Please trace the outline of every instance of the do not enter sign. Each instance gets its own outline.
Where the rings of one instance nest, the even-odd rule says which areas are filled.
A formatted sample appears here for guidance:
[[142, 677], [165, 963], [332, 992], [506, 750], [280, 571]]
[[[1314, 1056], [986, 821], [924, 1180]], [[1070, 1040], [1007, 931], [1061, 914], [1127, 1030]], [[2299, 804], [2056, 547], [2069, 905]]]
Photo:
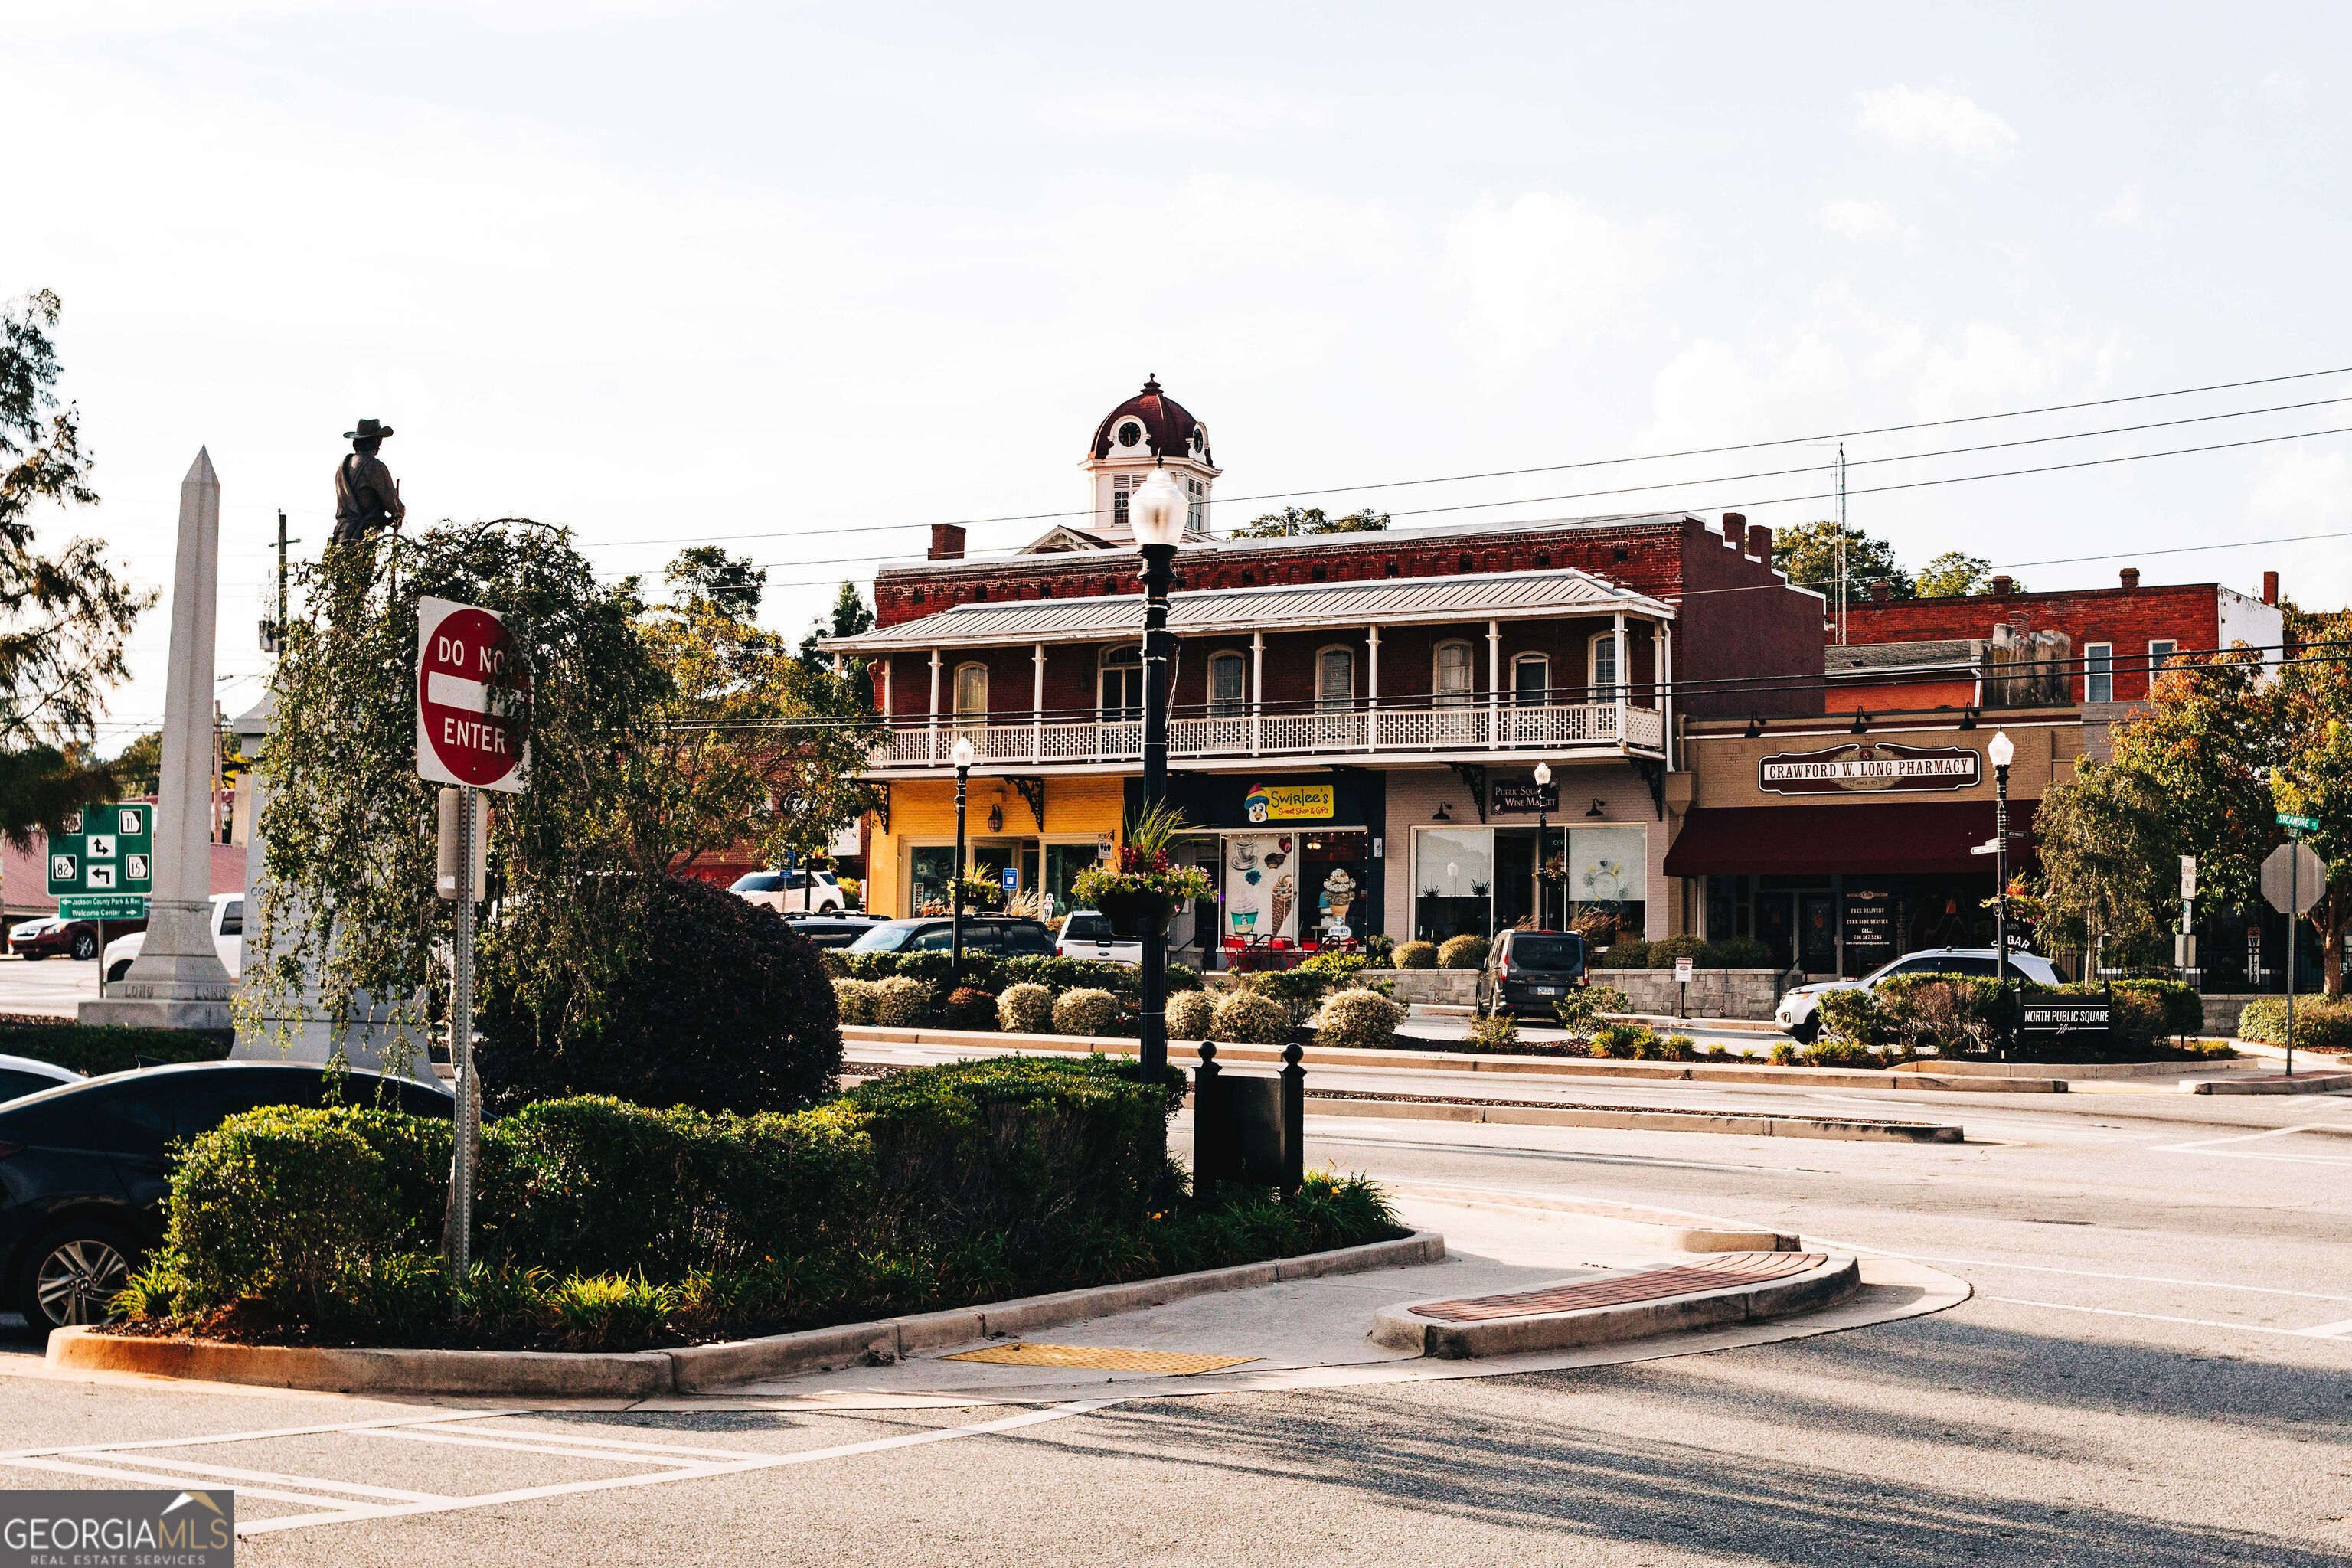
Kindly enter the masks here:
[[479, 607], [420, 596], [416, 670], [417, 765], [421, 777], [440, 783], [517, 793], [527, 787], [529, 670], [499, 616]]

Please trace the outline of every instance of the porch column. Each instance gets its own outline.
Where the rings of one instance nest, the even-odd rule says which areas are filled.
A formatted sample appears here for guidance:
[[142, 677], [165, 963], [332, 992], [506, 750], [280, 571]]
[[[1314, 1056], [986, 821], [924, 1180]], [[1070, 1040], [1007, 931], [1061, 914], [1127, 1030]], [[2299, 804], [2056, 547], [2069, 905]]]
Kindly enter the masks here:
[[1367, 750], [1377, 750], [1379, 745], [1377, 725], [1379, 689], [1380, 627], [1376, 625], [1368, 626], [1368, 671], [1366, 728]]
[[1500, 714], [1500, 624], [1498, 619], [1490, 619], [1487, 633], [1489, 647], [1489, 748], [1499, 748], [1501, 733]]
[[1262, 747], [1262, 700], [1264, 640], [1262, 632], [1252, 632], [1251, 751], [1253, 755], [1260, 754]]
[[1046, 658], [1045, 644], [1034, 644], [1033, 659], [1033, 764], [1042, 763], [1042, 722], [1045, 662]]
[[1659, 658], [1660, 707], [1662, 717], [1662, 742], [1667, 772], [1675, 771], [1675, 734], [1674, 718], [1672, 676], [1672, 626], [1670, 623], [1657, 622], [1653, 624], [1658, 640]]
[[939, 760], [938, 721], [940, 710], [940, 688], [942, 659], [940, 650], [935, 648], [930, 651], [928, 739], [928, 760], [935, 763]]
[[1626, 742], [1630, 684], [1629, 651], [1624, 612], [1621, 608], [1615, 613], [1613, 634], [1617, 737], [1622, 749]]

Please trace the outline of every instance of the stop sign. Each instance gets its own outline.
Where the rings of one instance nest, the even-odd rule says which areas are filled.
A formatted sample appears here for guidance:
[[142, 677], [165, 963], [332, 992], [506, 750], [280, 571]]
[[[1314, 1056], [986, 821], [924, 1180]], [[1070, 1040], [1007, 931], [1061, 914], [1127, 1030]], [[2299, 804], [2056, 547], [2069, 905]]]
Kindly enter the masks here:
[[486, 609], [420, 595], [416, 669], [417, 769], [422, 778], [441, 783], [518, 793], [527, 787], [529, 669], [500, 618]]

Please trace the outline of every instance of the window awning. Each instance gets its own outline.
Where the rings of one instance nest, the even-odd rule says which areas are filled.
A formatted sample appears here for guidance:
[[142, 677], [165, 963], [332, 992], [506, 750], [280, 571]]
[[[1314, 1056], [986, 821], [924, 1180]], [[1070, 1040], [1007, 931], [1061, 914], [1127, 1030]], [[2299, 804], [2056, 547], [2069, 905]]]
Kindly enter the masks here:
[[[1667, 876], [1736, 875], [1992, 873], [1994, 858], [1969, 853], [1993, 837], [1996, 808], [1993, 801], [1890, 802], [1877, 801], [1780, 806], [1699, 808], [1690, 811], [1664, 859]], [[2030, 836], [2036, 801], [2011, 800], [2009, 812], [2012, 866], [2025, 859]]]

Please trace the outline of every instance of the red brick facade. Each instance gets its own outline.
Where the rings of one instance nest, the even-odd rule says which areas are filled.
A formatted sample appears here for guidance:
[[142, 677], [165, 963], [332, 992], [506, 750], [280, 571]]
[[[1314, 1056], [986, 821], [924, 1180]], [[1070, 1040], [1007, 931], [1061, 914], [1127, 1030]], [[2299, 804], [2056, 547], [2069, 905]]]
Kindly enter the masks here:
[[[1999, 623], [2028, 631], [2057, 630], [2070, 638], [2073, 689], [2076, 700], [2087, 700], [2083, 663], [2087, 647], [2105, 643], [2111, 648], [2114, 701], [2140, 700], [2147, 694], [2150, 643], [2168, 640], [2183, 651], [2221, 647], [2221, 586], [2203, 584], [1984, 595], [1853, 605], [1849, 612], [1848, 642], [1876, 644], [1967, 638], [1990, 639]], [[1929, 688], [1910, 685], [1870, 689], [1884, 705], [1918, 708], [1950, 699], [1924, 696]], [[1838, 707], [1874, 706], [1874, 698], [1855, 683], [1841, 682]]]

